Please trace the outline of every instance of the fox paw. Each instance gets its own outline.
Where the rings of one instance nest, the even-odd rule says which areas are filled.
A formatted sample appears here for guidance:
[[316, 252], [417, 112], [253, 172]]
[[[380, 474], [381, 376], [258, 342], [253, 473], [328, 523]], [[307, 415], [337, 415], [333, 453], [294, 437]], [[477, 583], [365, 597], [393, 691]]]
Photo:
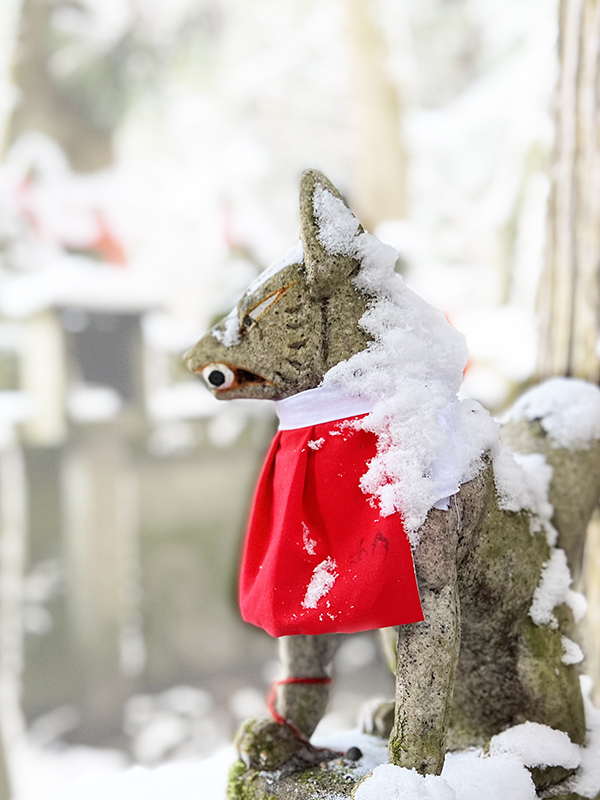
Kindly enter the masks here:
[[339, 754], [315, 748], [306, 741], [302, 740], [290, 726], [270, 720], [255, 720], [251, 719], [244, 722], [235, 737], [234, 743], [242, 760], [248, 769], [272, 771], [288, 766], [294, 771], [300, 770], [317, 763], [339, 757]]
[[368, 734], [375, 735], [385, 740], [389, 739], [393, 727], [394, 721], [395, 706], [394, 701], [388, 701], [379, 699], [375, 699], [366, 704], [361, 711], [361, 716], [360, 727], [363, 732]]

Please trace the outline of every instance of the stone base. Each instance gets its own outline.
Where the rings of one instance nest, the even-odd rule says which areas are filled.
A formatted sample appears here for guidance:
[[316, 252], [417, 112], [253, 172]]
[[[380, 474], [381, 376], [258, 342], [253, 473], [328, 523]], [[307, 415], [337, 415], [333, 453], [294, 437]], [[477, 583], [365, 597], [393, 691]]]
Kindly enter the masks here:
[[346, 759], [341, 757], [335, 760], [323, 762], [310, 768], [299, 771], [293, 771], [293, 764], [283, 770], [269, 771], [260, 771], [247, 768], [242, 760], [237, 760], [230, 769], [227, 792], [227, 800], [337, 800], [351, 797], [353, 790], [363, 776], [364, 771]]

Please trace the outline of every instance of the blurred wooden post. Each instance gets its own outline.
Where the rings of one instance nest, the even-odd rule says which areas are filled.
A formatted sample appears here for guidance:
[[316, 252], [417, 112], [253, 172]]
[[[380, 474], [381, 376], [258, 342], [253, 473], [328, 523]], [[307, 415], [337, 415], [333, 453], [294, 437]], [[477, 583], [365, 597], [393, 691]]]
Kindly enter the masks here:
[[139, 585], [136, 570], [138, 563], [138, 502], [137, 483], [127, 444], [116, 431], [105, 428], [94, 432], [81, 433], [67, 449], [63, 465], [63, 486], [64, 520], [69, 582], [69, 596], [75, 653], [83, 683], [83, 728], [85, 733], [101, 739], [113, 732], [115, 722], [121, 719], [123, 702], [131, 690], [131, 679], [137, 676], [143, 667], [144, 655], [141, 636], [136, 636], [136, 616], [139, 612]]
[[[600, 382], [600, 360], [598, 354], [600, 331], [600, 114], [600, 0], [560, 0], [559, 43], [560, 71], [555, 97], [555, 142], [551, 173], [551, 189], [547, 227], [547, 255], [538, 295], [539, 329], [538, 378], [566, 375], [586, 379], [596, 383]], [[586, 669], [595, 679], [595, 700], [600, 703], [600, 521], [596, 511], [588, 529], [581, 585], [588, 597], [588, 611], [586, 623], [586, 649], [589, 655]]]
[[541, 378], [557, 375], [570, 375], [598, 382], [600, 378], [600, 361], [597, 354], [597, 345], [600, 333], [600, 294], [599, 279], [600, 239], [600, 118], [598, 108], [600, 102], [598, 61], [600, 56], [600, 0], [561, 0], [559, 45], [560, 57], [560, 72], [555, 101], [556, 136], [551, 176], [551, 191], [548, 218], [547, 258], [539, 294], [540, 338], [538, 371]]
[[346, 0], [348, 40], [352, 65], [352, 87], [354, 104], [355, 124], [359, 138], [359, 149], [354, 162], [353, 193], [353, 204], [366, 227], [371, 230], [382, 221], [406, 217], [406, 188], [407, 161], [401, 124], [401, 108], [399, 92], [391, 77], [387, 61], [388, 51], [382, 32], [373, 16], [376, 6], [368, 0]]
[[22, 606], [23, 579], [26, 543], [26, 480], [23, 455], [10, 429], [1, 428], [0, 433], [0, 800], [7, 800], [11, 795], [9, 770], [11, 758], [17, 747], [24, 743], [25, 725], [20, 706], [23, 649]]
[[12, 77], [14, 57], [15, 53], [21, 12], [22, 0], [3, 0], [0, 4], [0, 156], [3, 153], [8, 126], [16, 96], [16, 89], [13, 85]]

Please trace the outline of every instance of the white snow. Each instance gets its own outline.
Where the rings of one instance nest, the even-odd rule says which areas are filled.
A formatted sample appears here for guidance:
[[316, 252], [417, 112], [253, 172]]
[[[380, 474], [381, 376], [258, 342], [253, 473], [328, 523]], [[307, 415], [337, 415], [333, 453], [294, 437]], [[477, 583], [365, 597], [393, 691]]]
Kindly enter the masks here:
[[582, 758], [581, 767], [569, 786], [569, 791], [577, 793], [587, 798], [595, 798], [600, 791], [600, 710], [593, 705], [590, 698], [593, 685], [592, 679], [588, 676], [581, 676], [580, 680], [584, 702], [587, 732], [585, 746], [582, 750]]
[[216, 327], [212, 329], [212, 335], [217, 341], [227, 347], [232, 347], [238, 345], [241, 340], [240, 331], [240, 323], [238, 311], [238, 307], [237, 304], [220, 324], [223, 327]]
[[515, 726], [491, 738], [489, 751], [492, 756], [501, 755], [509, 755], [518, 758], [524, 766], [531, 767], [561, 766], [568, 769], [576, 769], [581, 763], [582, 758], [579, 746], [572, 743], [569, 737], [566, 733], [535, 722], [527, 722]]
[[228, 769], [235, 757], [233, 747], [227, 747], [206, 760], [166, 764], [153, 769], [137, 766], [123, 770], [101, 773], [85, 772], [79, 776], [53, 786], [39, 782], [37, 791], [31, 789], [15, 800], [81, 800], [82, 796], [89, 800], [105, 800], [109, 797], [113, 800], [177, 800], [189, 800], [200, 797], [204, 800], [221, 800], [225, 795]]
[[325, 442], [325, 438], [324, 437], [320, 437], [319, 439], [314, 440], [310, 440], [308, 443], [308, 447], [313, 450], [316, 451], [320, 449]]
[[563, 650], [562, 662], [566, 665], [569, 665], [581, 663], [584, 659], [584, 654], [577, 643], [563, 635], [561, 639]]
[[587, 599], [583, 593], [569, 589], [566, 601], [572, 612], [575, 623], [579, 623], [583, 618], [587, 611]]
[[332, 255], [356, 256], [356, 236], [361, 225], [343, 201], [318, 184], [314, 193], [313, 202], [314, 214], [319, 228], [317, 237], [322, 246]]
[[555, 545], [558, 535], [552, 523], [553, 507], [547, 497], [554, 469], [547, 463], [543, 454], [520, 454], [512, 451], [499, 441], [493, 449], [494, 478], [498, 496], [498, 503], [500, 508], [507, 511], [518, 512], [525, 509], [531, 512], [530, 522], [531, 532], [544, 529], [548, 543], [551, 547]]
[[536, 796], [535, 788], [530, 774], [523, 765], [512, 757], [499, 755], [487, 758], [478, 749], [464, 752], [449, 753], [446, 758], [442, 776], [455, 791], [457, 800], [509, 800], [535, 800]]
[[536, 792], [530, 774], [519, 760], [507, 755], [497, 755], [485, 758], [480, 750], [448, 753], [441, 776], [422, 776], [415, 772], [388, 764], [380, 766], [359, 787], [356, 793], [356, 800], [451, 800], [481, 800], [482, 796], [489, 800], [535, 800]]
[[[595, 708], [589, 698], [593, 682], [585, 676], [581, 679], [588, 732], [585, 747], [579, 747], [571, 743], [566, 734], [535, 723], [526, 723], [507, 730], [492, 739], [488, 753], [475, 749], [447, 754], [442, 775], [423, 777], [414, 772], [387, 764], [387, 746], [382, 740], [355, 730], [347, 730], [313, 738], [313, 745], [343, 752], [354, 746], [359, 747], [364, 756], [356, 763], [360, 775], [374, 771], [357, 789], [355, 800], [482, 800], [536, 800], [535, 788], [526, 766], [563, 765], [570, 769], [581, 765], [565, 791], [576, 792], [587, 798], [594, 798], [600, 790], [600, 710]], [[21, 753], [18, 767], [22, 777], [15, 800], [106, 800], [196, 800], [201, 792], [202, 800], [220, 800], [224, 797], [228, 770], [236, 755], [233, 747], [226, 747], [205, 760], [176, 762], [150, 769], [137, 766], [125, 768], [122, 758], [100, 752], [95, 760], [91, 749], [51, 753], [30, 749]]]
[[306, 609], [312, 609], [317, 607], [317, 603], [331, 590], [338, 576], [336, 572], [337, 564], [330, 556], [326, 559], [316, 566], [301, 605]]
[[522, 419], [531, 420], [540, 420], [541, 425], [556, 447], [588, 449], [600, 438], [600, 388], [583, 380], [568, 378], [553, 378], [526, 392], [514, 405], [509, 413], [509, 418], [517, 421]]
[[[323, 386], [341, 386], [349, 394], [368, 398], [374, 405], [372, 413], [358, 423], [360, 427], [375, 432], [378, 438], [378, 451], [360, 482], [363, 491], [372, 496], [384, 516], [397, 512], [402, 513], [407, 532], [413, 544], [417, 542], [417, 532], [431, 507], [439, 500], [457, 492], [461, 484], [475, 476], [482, 464], [482, 457], [498, 440], [498, 426], [477, 402], [456, 398], [468, 357], [464, 337], [448, 323], [442, 312], [427, 303], [410, 290], [395, 271], [397, 252], [366, 232], [354, 237], [359, 223], [349, 223], [349, 209], [323, 189], [317, 204], [325, 225], [324, 241], [328, 243], [332, 253], [341, 252], [354, 255], [362, 264], [354, 283], [373, 300], [359, 323], [374, 339], [368, 348], [332, 368], [324, 378]], [[339, 240], [335, 238], [330, 227], [342, 220]]]
[[366, 773], [387, 762], [388, 758], [387, 742], [377, 737], [364, 733], [357, 729], [339, 730], [323, 735], [316, 734], [310, 741], [317, 747], [321, 747], [338, 752], [345, 752], [353, 746], [359, 747], [363, 756], [357, 764], [359, 771]]
[[311, 538], [309, 529], [307, 525], [302, 521], [303, 535], [303, 542], [304, 548], [309, 555], [315, 555], [315, 548], [317, 543], [315, 539]]
[[582, 610], [576, 593], [570, 590], [571, 576], [565, 553], [561, 548], [553, 548], [550, 558], [544, 565], [540, 581], [535, 591], [532, 604], [529, 613], [535, 624], [540, 625], [548, 624], [553, 628], [557, 628], [558, 622], [553, 612], [554, 608], [564, 603], [568, 604], [571, 608], [576, 621], [581, 618], [577, 616]]
[[414, 771], [394, 766], [389, 764], [385, 764], [377, 767], [369, 778], [364, 781], [358, 788], [355, 794], [355, 800], [377, 800], [382, 797], [388, 800], [401, 800], [410, 798], [416, 800], [456, 800], [456, 794], [443, 777], [431, 775], [423, 776]]

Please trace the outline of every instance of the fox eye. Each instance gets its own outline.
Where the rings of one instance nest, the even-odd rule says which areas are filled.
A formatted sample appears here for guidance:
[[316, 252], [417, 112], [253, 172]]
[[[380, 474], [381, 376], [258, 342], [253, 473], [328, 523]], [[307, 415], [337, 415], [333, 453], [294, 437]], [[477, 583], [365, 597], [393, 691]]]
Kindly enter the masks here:
[[212, 363], [203, 368], [202, 375], [210, 388], [221, 389], [226, 389], [232, 386], [235, 378], [233, 371], [226, 365], [221, 363]]

